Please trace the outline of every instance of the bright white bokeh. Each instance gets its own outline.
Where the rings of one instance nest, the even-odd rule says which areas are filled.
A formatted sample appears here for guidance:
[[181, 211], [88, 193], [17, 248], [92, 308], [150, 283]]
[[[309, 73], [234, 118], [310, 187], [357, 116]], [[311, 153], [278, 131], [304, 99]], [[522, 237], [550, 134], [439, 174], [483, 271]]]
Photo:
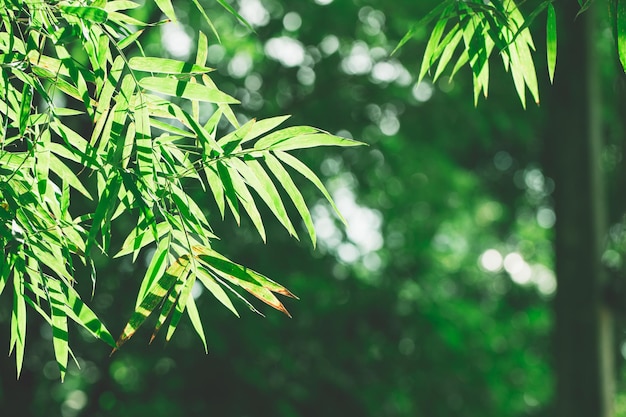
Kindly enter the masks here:
[[302, 20], [299, 14], [295, 12], [287, 12], [283, 18], [283, 25], [286, 30], [291, 31], [296, 31], [300, 28], [302, 24]]
[[429, 100], [433, 95], [434, 91], [432, 84], [427, 81], [420, 81], [422, 82], [416, 83], [412, 89], [412, 94], [415, 99], [420, 102], [425, 102]]
[[488, 249], [481, 255], [480, 260], [480, 264], [483, 269], [490, 272], [497, 272], [501, 270], [503, 266], [503, 258], [501, 254], [498, 250], [494, 249]]
[[168, 53], [172, 56], [179, 59], [186, 60], [190, 57], [193, 42], [191, 38], [184, 29], [184, 26], [177, 22], [171, 22], [161, 26], [161, 40], [162, 44]]
[[361, 41], [358, 41], [353, 44], [349, 54], [345, 57], [343, 59], [341, 63], [341, 67], [344, 72], [351, 75], [361, 75], [370, 72], [373, 66], [373, 61], [367, 44]]
[[268, 24], [270, 20], [270, 16], [269, 12], [263, 5], [260, 0], [240, 0], [240, 8], [239, 12], [242, 17], [251, 25], [256, 27], [260, 27], [264, 26]]
[[267, 56], [279, 62], [286, 67], [295, 67], [301, 65], [305, 58], [305, 50], [303, 44], [297, 40], [290, 37], [282, 36], [283, 37], [272, 38], [267, 41], [264, 48]]
[[246, 52], [237, 52], [233, 58], [230, 61], [228, 65], [228, 71], [231, 76], [235, 78], [242, 78], [246, 76], [251, 70], [253, 65], [252, 57]]

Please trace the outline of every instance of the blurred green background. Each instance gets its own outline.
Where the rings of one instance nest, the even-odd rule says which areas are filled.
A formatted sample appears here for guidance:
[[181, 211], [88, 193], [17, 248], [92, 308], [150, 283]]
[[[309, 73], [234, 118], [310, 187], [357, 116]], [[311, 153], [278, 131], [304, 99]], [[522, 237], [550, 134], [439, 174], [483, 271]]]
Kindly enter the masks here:
[[[553, 389], [550, 302], [556, 289], [552, 243], [555, 215], [552, 206], [553, 181], [544, 173], [542, 130], [547, 121], [541, 107], [521, 108], [509, 75], [494, 65], [489, 99], [473, 107], [471, 73], [462, 70], [453, 80], [415, 83], [429, 28], [425, 28], [394, 57], [388, 55], [412, 23], [431, 9], [438, 1], [383, 0], [240, 0], [232, 4], [257, 30], [252, 33], [212, 1], [204, 2], [222, 38], [221, 45], [213, 36], [208, 58], [218, 87], [241, 100], [240, 120], [292, 113], [291, 124], [307, 124], [366, 142], [369, 147], [314, 150], [301, 155], [326, 183], [350, 226], [345, 230], [312, 188], [303, 191], [312, 208], [320, 242], [318, 248], [292, 240], [277, 222], [267, 221], [268, 244], [264, 246], [247, 220], [238, 228], [231, 217], [222, 222], [210, 195], [205, 199], [223, 254], [279, 281], [302, 299], [287, 301], [293, 320], [261, 306], [265, 319], [245, 310], [239, 320], [206, 293], [196, 293], [210, 351], [206, 356], [189, 322], [182, 322], [171, 343], [164, 345], [161, 337], [148, 347], [149, 325], [112, 357], [107, 347], [74, 327], [69, 337], [81, 369], [72, 364], [64, 384], [60, 383], [51, 343], [51, 330], [36, 314], [31, 316], [23, 374], [16, 382], [14, 359], [0, 360], [0, 413], [4, 416], [118, 416], [131, 417], [188, 416], [253, 417], [338, 416], [443, 416], [486, 417], [549, 416]], [[134, 266], [128, 258], [100, 260], [98, 285], [91, 306], [117, 334], [131, 313], [149, 253]], [[180, 21], [146, 31], [147, 55], [193, 58], [197, 30], [210, 31], [197, 12], [185, 9], [185, 2], [175, 2]], [[606, 149], [603, 163], [614, 194], [625, 178], [621, 161], [624, 127], [615, 106], [605, 114]], [[610, 258], [617, 266], [622, 260], [621, 198], [611, 208]], [[8, 345], [11, 300], [4, 294], [0, 301], [0, 337]], [[153, 21], [161, 17], [152, 2], [136, 12]], [[617, 396], [618, 415], [626, 415], [626, 395]], [[119, 247], [124, 218], [112, 228]], [[548, 87], [546, 71], [538, 70], [543, 93]]]

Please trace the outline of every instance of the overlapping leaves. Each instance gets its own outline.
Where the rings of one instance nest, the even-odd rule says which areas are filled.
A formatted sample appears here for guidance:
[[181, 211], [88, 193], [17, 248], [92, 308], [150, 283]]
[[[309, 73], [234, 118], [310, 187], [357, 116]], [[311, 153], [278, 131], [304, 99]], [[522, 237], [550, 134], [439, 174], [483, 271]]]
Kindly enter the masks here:
[[532, 54], [535, 48], [529, 26], [540, 13], [547, 9], [547, 59], [549, 76], [553, 79], [556, 63], [556, 15], [551, 0], [544, 0], [525, 18], [514, 0], [494, 0], [487, 2], [477, 0], [463, 1], [449, 0], [441, 3], [411, 29], [400, 42], [396, 50], [411, 38], [418, 27], [436, 19], [435, 25], [432, 31], [423, 57], [419, 75], [420, 82], [430, 70], [434, 81], [438, 79], [446, 69], [452, 67], [450, 77], [454, 76], [460, 68], [468, 64], [472, 71], [475, 104], [482, 93], [487, 98], [489, 82], [489, 58], [495, 50], [500, 55], [505, 69], [511, 73], [516, 90], [523, 106], [526, 106], [526, 90], [528, 90], [536, 103], [540, 103], [536, 72]]
[[[159, 312], [154, 334], [168, 321], [166, 337], [169, 341], [185, 311], [206, 347], [204, 332], [191, 290], [199, 282], [217, 299], [237, 315], [228, 292], [256, 311], [238, 290], [246, 291], [272, 307], [289, 314], [275, 294], [293, 296], [288, 290], [260, 274], [235, 263], [211, 249], [213, 236], [207, 215], [206, 193], [212, 194], [222, 218], [229, 210], [238, 222], [245, 212], [265, 241], [264, 221], [256, 204], [263, 202], [292, 236], [298, 235], [287, 207], [293, 205], [314, 245], [316, 239], [309, 210], [291, 175], [295, 173], [313, 183], [334, 206], [319, 177], [289, 152], [319, 146], [352, 146], [360, 144], [310, 127], [289, 127], [276, 130], [288, 117], [283, 116], [239, 124], [231, 105], [238, 101], [218, 89], [209, 76], [207, 37], [200, 32], [195, 63], [143, 56], [137, 47], [140, 32], [129, 27], [149, 27], [124, 12], [140, 5], [129, 1], [48, 2], [26, 1], [2, 1], [0, 37], [0, 64], [3, 68], [0, 80], [0, 241], [4, 260], [0, 268], [0, 291], [11, 287], [13, 295], [10, 350], [15, 351], [19, 375], [24, 356], [27, 305], [42, 315], [51, 326], [56, 357], [63, 379], [70, 353], [68, 318], [116, 349], [127, 340], [154, 310]], [[116, 256], [132, 255], [134, 261], [148, 246], [155, 250], [140, 287], [135, 310], [117, 342], [74, 288], [77, 276], [90, 276], [95, 290], [96, 275], [91, 256], [96, 251], [111, 254], [111, 223], [125, 212], [135, 216], [136, 222]], [[170, 21], [176, 18], [170, 0], [154, 1]], [[80, 197], [92, 201], [93, 209], [82, 213], [73, 201]], [[81, 124], [90, 126], [89, 135], [72, 127]], [[59, 107], [60, 96], [67, 105]], [[88, 187], [88, 175], [95, 184]], [[227, 3], [219, 2], [234, 14]]]

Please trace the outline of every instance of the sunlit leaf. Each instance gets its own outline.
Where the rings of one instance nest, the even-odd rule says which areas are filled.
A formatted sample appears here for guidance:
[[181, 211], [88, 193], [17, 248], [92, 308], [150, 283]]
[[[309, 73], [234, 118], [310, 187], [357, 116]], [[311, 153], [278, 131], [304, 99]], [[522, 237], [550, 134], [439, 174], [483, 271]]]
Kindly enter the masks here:
[[45, 281], [49, 292], [49, 297], [52, 325], [52, 332], [55, 355], [61, 376], [61, 381], [63, 381], [66, 373], [69, 353], [69, 342], [67, 320], [67, 314], [65, 310], [66, 300], [59, 281], [54, 279], [49, 279]]
[[162, 12], [172, 21], [176, 21], [177, 20], [173, 6], [171, 0], [155, 0], [156, 5], [157, 5]]
[[616, 16], [615, 20], [617, 28], [617, 45], [619, 58], [623, 68], [626, 73], [626, 0], [617, 0], [616, 9]]
[[556, 15], [554, 7], [551, 3], [548, 5], [547, 16], [546, 38], [547, 42], [547, 57], [548, 69], [550, 81], [552, 83], [554, 78], [554, 74], [556, 65], [557, 49], [557, 32]]
[[143, 298], [128, 322], [116, 343], [118, 349], [133, 336], [137, 329], [144, 323], [147, 318], [164, 299], [177, 281], [187, 271], [189, 260], [185, 257], [177, 259], [172, 265], [171, 264], [155, 284], [151, 287], [149, 291]]
[[293, 202], [303, 220], [314, 247], [316, 246], [316, 235], [311, 216], [303, 197], [287, 171], [277, 159], [269, 152], [264, 158], [265, 163], [267, 164], [272, 173], [287, 193]]
[[70, 6], [60, 6], [59, 8], [65, 13], [79, 17], [85, 20], [97, 23], [102, 23], [107, 20], [108, 14], [106, 10], [100, 8], [92, 7]]
[[147, 77], [140, 80], [139, 84], [142, 88], [168, 95], [193, 100], [215, 103], [238, 103], [238, 101], [230, 96], [218, 90], [199, 84], [194, 84], [187, 81], [172, 79], [174, 78], [154, 77]]
[[134, 57], [129, 60], [129, 67], [134, 70], [154, 73], [173, 74], [198, 74], [213, 71], [213, 69], [204, 66], [166, 58], [142, 57]]

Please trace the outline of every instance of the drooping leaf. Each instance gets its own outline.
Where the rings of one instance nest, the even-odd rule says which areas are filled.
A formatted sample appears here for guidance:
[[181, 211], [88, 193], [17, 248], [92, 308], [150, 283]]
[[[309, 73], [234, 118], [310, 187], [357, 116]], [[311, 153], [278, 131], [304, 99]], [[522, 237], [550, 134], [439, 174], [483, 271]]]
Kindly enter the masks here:
[[174, 261], [174, 263], [168, 267], [166, 271], [150, 289], [144, 297], [126, 325], [116, 343], [116, 349], [118, 349], [133, 336], [137, 329], [144, 323], [147, 318], [162, 301], [164, 299], [180, 277], [184, 274], [188, 267], [188, 261], [187, 257], [183, 257]]
[[615, 23], [617, 27], [617, 45], [619, 58], [623, 68], [626, 73], [626, 0], [617, 0], [616, 8], [616, 12]]
[[546, 38], [547, 44], [547, 55], [548, 71], [551, 84], [554, 78], [554, 74], [556, 65], [557, 51], [557, 32], [556, 15], [554, 7], [551, 3], [548, 5], [547, 16]]
[[303, 163], [296, 158], [285, 152], [279, 151], [274, 153], [278, 158], [301, 174], [317, 187], [322, 193], [330, 204], [341, 221], [345, 224], [347, 224], [346, 220], [343, 217], [336, 206], [332, 198], [319, 178]]
[[155, 0], [156, 5], [157, 5], [162, 12], [167, 16], [167, 18], [174, 22], [178, 20], [177, 19], [171, 0]]
[[265, 163], [267, 164], [270, 170], [287, 193], [291, 199], [303, 220], [314, 247], [316, 246], [316, 235], [312, 219], [310, 213], [302, 195], [287, 171], [277, 159], [271, 153], [267, 153], [264, 158]]
[[46, 279], [46, 285], [49, 290], [49, 299], [52, 323], [53, 343], [55, 355], [61, 376], [61, 381], [63, 381], [67, 370], [68, 357], [69, 353], [69, 342], [67, 320], [67, 314], [65, 310], [66, 301], [65, 296], [62, 290], [60, 281], [53, 279]]

